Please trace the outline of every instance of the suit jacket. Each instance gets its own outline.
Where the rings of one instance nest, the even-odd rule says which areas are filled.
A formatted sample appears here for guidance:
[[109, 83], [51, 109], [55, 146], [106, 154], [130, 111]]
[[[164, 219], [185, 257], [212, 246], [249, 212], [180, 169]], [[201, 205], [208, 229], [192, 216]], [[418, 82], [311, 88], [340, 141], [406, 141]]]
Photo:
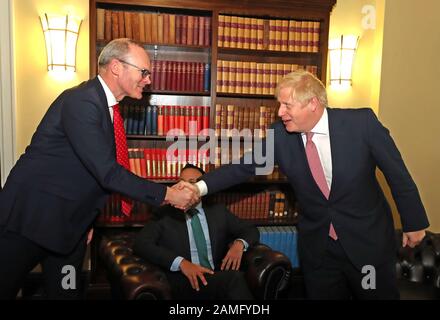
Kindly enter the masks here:
[[[147, 223], [138, 235], [134, 247], [135, 253], [147, 260], [162, 267], [168, 272], [174, 260], [177, 256], [181, 256], [187, 260], [191, 261], [190, 247], [185, 216], [182, 211], [168, 206], [159, 209], [154, 219]], [[217, 204], [211, 205], [203, 206], [207, 221], [211, 243], [213, 262], [214, 260], [215, 270], [219, 270], [223, 259], [229, 248], [228, 244], [232, 241], [238, 238], [244, 239], [251, 246], [259, 241], [259, 232], [257, 228], [248, 222], [240, 219], [233, 214], [223, 205]]]
[[[274, 150], [275, 162], [287, 177], [296, 194], [299, 206], [298, 210], [300, 214], [298, 224], [299, 234], [298, 249], [303, 267], [315, 268], [320, 265], [327, 242], [330, 222], [334, 225], [340, 242], [351, 260], [359, 269], [366, 265], [377, 265], [395, 257], [395, 246], [394, 229], [390, 207], [377, 180], [375, 171], [378, 167], [384, 174], [390, 187], [400, 214], [404, 231], [413, 231], [423, 229], [429, 226], [428, 220], [416, 186], [407, 169], [397, 148], [388, 131], [379, 121], [370, 109], [328, 109], [328, 115], [332, 162], [332, 181], [330, 195], [328, 201], [315, 182], [309, 168], [302, 139], [300, 133], [288, 133], [280, 120], [273, 125], [275, 141]], [[212, 193], [245, 180], [255, 174], [256, 164], [227, 165], [202, 177], [208, 187], [208, 192]]]
[[136, 200], [147, 202], [157, 206], [163, 201], [166, 191], [166, 187], [142, 179], [131, 173], [118, 164], [116, 160], [114, 134], [106, 97], [98, 78], [94, 78], [64, 92], [52, 103], [35, 132], [29, 145], [12, 170], [4, 187], [0, 194], [0, 228], [19, 233], [47, 249], [61, 253], [67, 253], [71, 251], [97, 215], [97, 210], [103, 206], [108, 195], [112, 192], [121, 193]]

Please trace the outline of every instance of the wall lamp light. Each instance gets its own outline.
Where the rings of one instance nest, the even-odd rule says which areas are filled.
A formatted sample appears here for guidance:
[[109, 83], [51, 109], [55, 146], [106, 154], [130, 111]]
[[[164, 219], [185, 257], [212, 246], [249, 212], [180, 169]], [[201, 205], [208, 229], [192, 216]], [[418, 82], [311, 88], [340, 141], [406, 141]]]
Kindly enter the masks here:
[[80, 27], [83, 20], [67, 15], [63, 16], [43, 14], [40, 18], [41, 23], [45, 38], [47, 58], [47, 65], [48, 71], [76, 71], [76, 50]]

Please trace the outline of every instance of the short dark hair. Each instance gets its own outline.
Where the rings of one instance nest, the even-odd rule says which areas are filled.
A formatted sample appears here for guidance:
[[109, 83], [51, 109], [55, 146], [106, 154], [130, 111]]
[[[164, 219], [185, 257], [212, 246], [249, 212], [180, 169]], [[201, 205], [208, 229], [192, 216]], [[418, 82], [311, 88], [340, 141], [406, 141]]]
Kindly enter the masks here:
[[187, 169], [194, 169], [198, 171], [203, 175], [205, 174], [205, 171], [201, 168], [190, 163], [188, 163], [181, 169], [181, 173], [182, 172]]

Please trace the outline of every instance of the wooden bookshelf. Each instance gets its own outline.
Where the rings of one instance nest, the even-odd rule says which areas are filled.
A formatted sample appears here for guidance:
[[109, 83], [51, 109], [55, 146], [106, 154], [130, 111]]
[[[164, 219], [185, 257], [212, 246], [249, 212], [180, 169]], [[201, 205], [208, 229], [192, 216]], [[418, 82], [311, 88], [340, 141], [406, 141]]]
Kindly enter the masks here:
[[[139, 29], [150, 19], [184, 21], [199, 21], [198, 31], [193, 31], [190, 43], [188, 39], [190, 25], [175, 27], [173, 37], [172, 22], [168, 24], [169, 29], [160, 29], [156, 35], [156, 41], [141, 32], [136, 37], [149, 53], [152, 61], [164, 60], [195, 63], [200, 62], [210, 66], [208, 77], [203, 79], [206, 90], [157, 90], [150, 86], [144, 89], [144, 97], [139, 101], [125, 99], [120, 103], [132, 106], [171, 105], [184, 107], [197, 106], [209, 107], [209, 129], [217, 129], [216, 105], [232, 105], [238, 108], [250, 108], [257, 113], [260, 106], [265, 106], [274, 112], [275, 120], [278, 104], [273, 95], [274, 75], [271, 79], [269, 92], [243, 92], [254, 89], [239, 84], [248, 82], [247, 73], [251, 84], [255, 86], [256, 78], [244, 66], [242, 74], [229, 71], [228, 76], [233, 75], [237, 91], [226, 92], [217, 90], [222, 70], [219, 69], [219, 61], [246, 63], [246, 67], [254, 63], [272, 67], [282, 64], [284, 74], [288, 69], [287, 65], [296, 66], [311, 66], [321, 80], [326, 84], [329, 23], [329, 15], [337, 0], [253, 0], [251, 6], [248, 0], [220, 0], [216, 1], [194, 0], [90, 0], [90, 74], [93, 78], [97, 73], [97, 61], [100, 51], [113, 38], [106, 33], [113, 28], [102, 21], [102, 15], [126, 16], [139, 17]], [[232, 188], [226, 192], [264, 192], [264, 190], [278, 190], [286, 195], [286, 206], [287, 218], [260, 218], [250, 220], [258, 226], [272, 226], [295, 225], [297, 220], [294, 192], [285, 177], [279, 176], [272, 179], [256, 178], [242, 185]], [[165, 148], [169, 142], [164, 135], [149, 134], [146, 130], [142, 133], [127, 134], [129, 148]], [[236, 34], [238, 39], [246, 39], [242, 43], [238, 40], [233, 41], [237, 47], [225, 46], [219, 40], [225, 37], [224, 15], [233, 20], [245, 21], [234, 30], [229, 29], [229, 36]], [[102, 233], [107, 229], [113, 233], [119, 229], [140, 228], [142, 223], [129, 221], [106, 223], [101, 220], [97, 223]], [[315, 23], [313, 28], [304, 28], [288, 29], [286, 37], [285, 21], [294, 21], [302, 25]], [[263, 20], [263, 36], [262, 40], [254, 34], [252, 21]], [[271, 33], [270, 26], [281, 22], [281, 34]], [[253, 41], [263, 42], [264, 50], [251, 49]], [[291, 41], [286, 45], [293, 43], [291, 49], [297, 44], [301, 50], [285, 50], [286, 41]], [[173, 184], [177, 179], [156, 179], [159, 183]], [[183, 138], [187, 144], [197, 139], [197, 136], [178, 137]], [[233, 139], [229, 137], [215, 137], [218, 141]], [[201, 23], [209, 20], [209, 26], [201, 28]], [[183, 30], [186, 30], [186, 42], [182, 43]], [[237, 119], [234, 124], [244, 124], [244, 120]], [[268, 50], [271, 41], [274, 46], [275, 50]], [[265, 128], [269, 126], [271, 120], [265, 120]], [[117, 24], [127, 23], [124, 17]], [[241, 143], [250, 138], [240, 137]], [[214, 165], [208, 165], [209, 170], [213, 170]], [[277, 48], [277, 40], [282, 41]], [[283, 75], [277, 73], [276, 79]]]

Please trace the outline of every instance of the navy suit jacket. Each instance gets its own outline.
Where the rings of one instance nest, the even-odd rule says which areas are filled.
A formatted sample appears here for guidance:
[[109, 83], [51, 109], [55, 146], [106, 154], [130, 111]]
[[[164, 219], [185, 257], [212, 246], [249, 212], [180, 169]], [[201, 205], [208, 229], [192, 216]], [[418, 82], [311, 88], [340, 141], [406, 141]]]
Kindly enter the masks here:
[[104, 90], [98, 79], [94, 78], [64, 92], [52, 103], [33, 136], [31, 142], [12, 170], [3, 189], [0, 193], [0, 229], [17, 232], [47, 249], [61, 253], [69, 253], [85, 233], [97, 215], [97, 210], [103, 206], [108, 195], [112, 192], [118, 192], [136, 200], [147, 202], [153, 205], [158, 205], [163, 201], [166, 191], [165, 186], [147, 181], [129, 172], [116, 162], [114, 133]]
[[[155, 218], [148, 222], [137, 236], [134, 248], [135, 253], [147, 260], [162, 267], [165, 271], [169, 271], [174, 260], [177, 256], [181, 256], [187, 260], [191, 261], [190, 247], [186, 222], [185, 217], [182, 211], [169, 206], [158, 209]], [[248, 222], [240, 219], [233, 214], [224, 205], [217, 204], [213, 205], [203, 205], [207, 221], [211, 243], [213, 262], [214, 260], [215, 270], [219, 270], [223, 259], [229, 248], [228, 244], [232, 241], [238, 238], [243, 239], [251, 246], [259, 241], [259, 233], [257, 228]]]
[[[382, 171], [390, 187], [400, 214], [404, 231], [414, 231], [429, 227], [428, 220], [416, 186], [407, 169], [398, 150], [387, 129], [380, 123], [371, 109], [335, 109], [327, 108], [332, 160], [332, 182], [330, 196], [327, 200], [315, 182], [309, 168], [302, 139], [300, 133], [288, 133], [280, 120], [273, 125], [275, 141], [274, 150], [275, 162], [287, 177], [297, 197], [299, 208], [299, 236], [298, 249], [303, 267], [316, 268], [321, 264], [324, 251], [327, 244], [330, 221], [334, 226], [340, 242], [354, 265], [360, 269], [365, 265], [378, 265], [395, 257], [395, 246], [394, 227], [390, 208], [376, 177], [376, 167]], [[203, 179], [208, 187], [208, 192], [212, 193], [243, 181], [255, 174], [256, 164], [239, 164], [225, 166], [204, 176]]]

